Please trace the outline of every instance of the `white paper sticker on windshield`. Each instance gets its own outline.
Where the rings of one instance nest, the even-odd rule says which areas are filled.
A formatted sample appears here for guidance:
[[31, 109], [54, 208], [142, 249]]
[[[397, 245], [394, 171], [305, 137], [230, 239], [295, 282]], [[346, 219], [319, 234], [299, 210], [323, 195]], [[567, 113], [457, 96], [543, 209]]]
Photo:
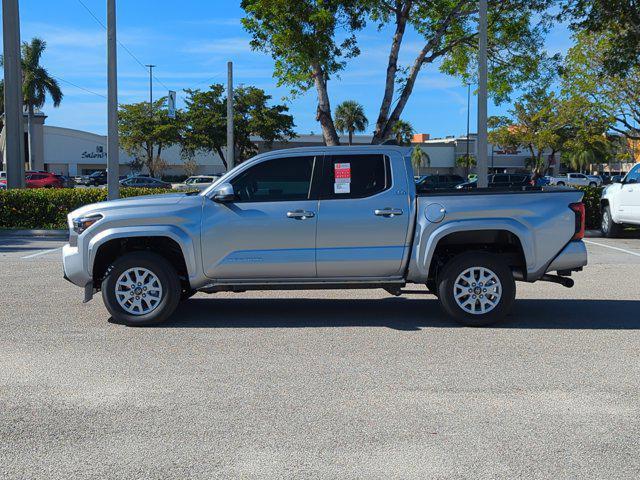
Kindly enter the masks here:
[[337, 194], [346, 194], [350, 193], [350, 183], [334, 183], [334, 193]]

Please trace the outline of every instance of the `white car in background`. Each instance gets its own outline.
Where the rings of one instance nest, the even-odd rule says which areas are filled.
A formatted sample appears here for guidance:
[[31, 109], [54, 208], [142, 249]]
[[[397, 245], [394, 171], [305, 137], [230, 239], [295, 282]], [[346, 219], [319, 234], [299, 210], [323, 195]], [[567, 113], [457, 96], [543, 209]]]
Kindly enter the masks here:
[[624, 225], [631, 225], [640, 226], [640, 163], [635, 165], [625, 177], [618, 183], [613, 183], [605, 188], [602, 193], [601, 202], [601, 211], [602, 215], [601, 228], [603, 235], [607, 237], [614, 237], [620, 234]]
[[549, 177], [550, 185], [565, 186], [589, 186], [594, 187], [602, 185], [602, 179], [597, 176], [591, 176], [580, 173], [569, 173], [553, 177]]
[[203, 191], [207, 188], [214, 182], [220, 178], [220, 175], [199, 175], [195, 176], [192, 176], [186, 179], [185, 183], [178, 184], [173, 186], [174, 189], [182, 191], [195, 190]]

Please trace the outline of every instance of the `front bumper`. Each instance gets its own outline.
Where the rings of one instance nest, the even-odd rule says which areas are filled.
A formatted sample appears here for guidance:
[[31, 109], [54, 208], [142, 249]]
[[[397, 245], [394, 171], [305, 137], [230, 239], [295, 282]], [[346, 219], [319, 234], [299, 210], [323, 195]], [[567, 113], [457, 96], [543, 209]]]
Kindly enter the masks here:
[[67, 280], [80, 287], [85, 287], [92, 282], [92, 278], [86, 270], [85, 267], [85, 261], [82, 253], [77, 246], [71, 246], [70, 244], [66, 244], [63, 248], [62, 253], [64, 276]]
[[588, 260], [586, 247], [583, 241], [579, 240], [580, 241], [570, 241], [565, 247], [554, 259], [549, 265], [546, 270], [546, 272], [558, 271], [558, 272], [579, 270], [586, 265]]

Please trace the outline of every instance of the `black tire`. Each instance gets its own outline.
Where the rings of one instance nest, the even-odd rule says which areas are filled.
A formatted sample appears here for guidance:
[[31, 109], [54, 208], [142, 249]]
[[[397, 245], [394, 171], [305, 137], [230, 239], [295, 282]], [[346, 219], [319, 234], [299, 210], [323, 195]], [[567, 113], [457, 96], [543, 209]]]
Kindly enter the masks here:
[[555, 185], [560, 186], [565, 186], [565, 182], [557, 182], [557, 184]]
[[620, 235], [622, 230], [622, 226], [614, 222], [611, 215], [610, 208], [607, 204], [602, 210], [601, 231], [604, 237], [610, 238], [614, 238]]
[[[119, 258], [108, 268], [107, 273], [101, 284], [102, 294], [104, 304], [116, 323], [122, 323], [129, 326], [146, 326], [158, 324], [166, 320], [174, 311], [180, 301], [181, 287], [176, 270], [166, 259], [155, 253], [145, 251], [128, 253]], [[159, 304], [147, 314], [133, 314], [128, 312], [118, 303], [115, 292], [117, 279], [126, 271], [137, 267], [147, 269], [157, 277], [162, 288], [162, 294]]]
[[595, 182], [590, 182], [589, 185], [589, 187], [597, 187], [597, 183]]
[[[464, 325], [478, 327], [492, 324], [500, 320], [507, 315], [515, 299], [516, 288], [514, 279], [510, 267], [499, 255], [483, 252], [469, 252], [454, 257], [446, 264], [438, 278], [438, 297], [443, 310], [450, 316]], [[501, 295], [496, 306], [486, 313], [473, 313], [457, 304], [455, 297], [456, 292], [455, 283], [459, 276], [469, 268], [481, 267], [492, 271], [497, 277], [501, 286]], [[486, 293], [479, 293], [479, 295], [486, 295]]]

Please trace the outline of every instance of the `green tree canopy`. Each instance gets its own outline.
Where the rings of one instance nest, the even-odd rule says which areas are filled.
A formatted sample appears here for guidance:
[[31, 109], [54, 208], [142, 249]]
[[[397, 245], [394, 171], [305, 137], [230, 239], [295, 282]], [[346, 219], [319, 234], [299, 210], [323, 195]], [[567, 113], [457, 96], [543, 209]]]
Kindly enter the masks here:
[[[368, 20], [378, 23], [381, 36], [393, 30], [388, 39], [389, 49], [388, 64], [384, 76], [384, 89], [374, 131], [373, 143], [380, 143], [393, 135], [393, 126], [400, 118], [412, 93], [422, 68], [431, 64], [438, 65], [443, 72], [470, 80], [477, 69], [477, 0], [243, 0], [242, 5], [246, 13], [243, 24], [253, 37], [252, 47], [270, 53], [275, 61], [274, 74], [279, 84], [289, 86], [294, 94], [307, 90], [315, 85], [318, 99], [317, 118], [321, 125], [325, 142], [329, 145], [338, 145], [338, 138], [332, 118], [327, 81], [344, 68], [348, 59], [359, 54], [356, 34]], [[489, 86], [497, 102], [505, 100], [515, 87], [530, 82], [539, 82], [557, 59], [547, 57], [543, 45], [548, 24], [541, 15], [554, 0], [489, 0], [489, 51], [490, 57]], [[405, 35], [409, 29], [420, 37], [419, 50], [410, 63], [403, 66], [398, 63]]]
[[564, 0], [562, 12], [559, 17], [564, 20], [569, 20], [573, 29], [578, 33], [589, 32], [596, 35], [604, 35], [610, 38], [607, 44], [603, 45], [604, 53], [602, 60], [602, 67], [610, 74], [623, 75], [634, 69], [640, 68], [640, 3], [636, 0]]
[[615, 44], [613, 33], [599, 34], [588, 32], [582, 32], [575, 36], [576, 44], [570, 49], [561, 73], [563, 92], [582, 104], [584, 109], [589, 111], [589, 117], [608, 122], [608, 128], [630, 139], [640, 139], [640, 66], [632, 67], [624, 73], [619, 73], [608, 68], [607, 63], [611, 50]]
[[315, 86], [318, 100], [316, 118], [320, 123], [326, 143], [330, 145], [339, 145], [339, 140], [331, 114], [331, 109], [327, 85], [328, 79], [345, 67], [345, 59], [358, 54], [354, 32], [364, 25], [362, 0], [242, 0], [241, 4], [246, 13], [246, 17], [242, 19], [243, 26], [252, 36], [252, 48], [270, 53], [275, 61], [274, 75], [278, 80], [278, 85], [287, 85], [294, 96]]
[[164, 107], [166, 96], [155, 101], [151, 109], [148, 102], [120, 105], [118, 123], [121, 147], [130, 155], [134, 157], [142, 166], [146, 167], [152, 176], [160, 175], [167, 164], [162, 160], [163, 149], [179, 143], [181, 139], [182, 114], [178, 111], [175, 119], [169, 118], [167, 111]]
[[336, 108], [335, 119], [335, 124], [338, 131], [342, 133], [347, 132], [349, 145], [352, 145], [353, 136], [354, 132], [362, 132], [368, 127], [368, 120], [365, 115], [363, 106], [355, 101], [347, 100], [342, 103]]
[[[238, 163], [257, 153], [257, 147], [252, 137], [260, 137], [268, 146], [275, 141], [286, 141], [291, 138], [295, 137], [293, 116], [287, 114], [288, 108], [284, 105], [267, 105], [272, 98], [259, 88], [248, 86], [240, 86], [234, 90], [234, 148]], [[195, 90], [186, 90], [187, 96], [185, 100], [186, 107], [183, 114], [184, 124], [182, 139], [183, 153], [188, 157], [192, 157], [198, 152], [209, 152], [218, 154], [228, 169], [228, 162], [224, 148], [226, 147], [226, 123], [227, 117], [225, 87], [220, 84], [214, 84], [207, 91]]]

